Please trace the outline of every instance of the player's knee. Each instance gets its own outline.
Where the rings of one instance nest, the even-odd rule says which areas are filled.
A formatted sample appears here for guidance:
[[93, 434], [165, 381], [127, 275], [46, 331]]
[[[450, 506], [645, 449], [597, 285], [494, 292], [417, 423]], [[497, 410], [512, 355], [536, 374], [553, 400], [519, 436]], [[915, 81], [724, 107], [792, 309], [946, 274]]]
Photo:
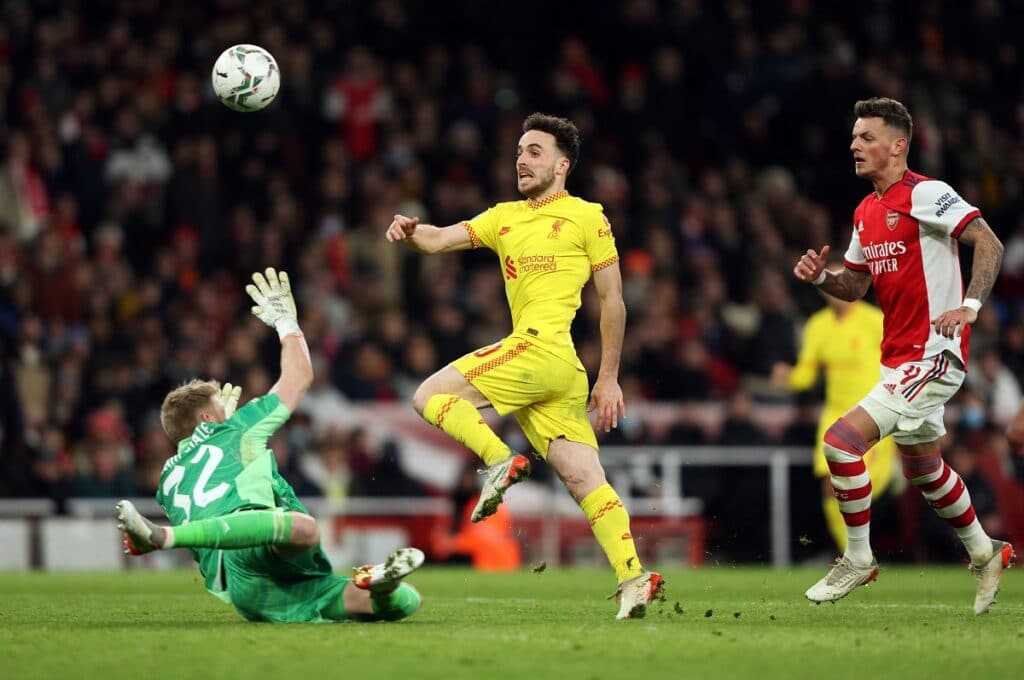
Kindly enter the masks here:
[[423, 416], [425, 412], [427, 404], [432, 397], [437, 393], [428, 380], [420, 385], [415, 392], [412, 399], [413, 407], [419, 415]]
[[904, 477], [911, 480], [933, 474], [942, 467], [942, 460], [941, 451], [931, 443], [920, 447], [910, 446], [900, 446], [902, 468]]
[[292, 531], [288, 544], [299, 547], [312, 548], [318, 545], [320, 540], [319, 531], [315, 519], [308, 515], [300, 513], [290, 513], [292, 517]]

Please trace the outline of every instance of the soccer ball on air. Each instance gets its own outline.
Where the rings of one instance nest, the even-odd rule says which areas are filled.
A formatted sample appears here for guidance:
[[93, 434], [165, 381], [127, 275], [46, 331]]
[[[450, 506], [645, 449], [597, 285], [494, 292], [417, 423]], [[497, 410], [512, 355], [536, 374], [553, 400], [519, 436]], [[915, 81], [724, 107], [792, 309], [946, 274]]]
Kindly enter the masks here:
[[277, 94], [280, 86], [280, 70], [276, 61], [268, 51], [258, 46], [249, 44], [238, 44], [223, 51], [214, 64], [211, 76], [214, 93], [225, 106], [236, 111], [247, 112], [261, 110], [271, 103]]

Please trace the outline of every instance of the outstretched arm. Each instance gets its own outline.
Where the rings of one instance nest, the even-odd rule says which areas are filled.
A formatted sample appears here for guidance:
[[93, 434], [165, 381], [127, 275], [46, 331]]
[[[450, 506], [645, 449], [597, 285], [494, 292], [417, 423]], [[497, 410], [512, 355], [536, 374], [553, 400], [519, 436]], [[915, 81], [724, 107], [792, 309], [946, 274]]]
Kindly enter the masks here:
[[401, 215], [395, 215], [393, 221], [387, 230], [386, 237], [389, 242], [404, 241], [411, 249], [424, 254], [431, 254], [469, 249], [473, 247], [473, 242], [469, 232], [465, 225], [461, 223], [443, 227], [419, 223], [419, 217], [408, 217]]
[[824, 291], [837, 298], [848, 301], [854, 301], [864, 297], [871, 283], [871, 277], [869, 273], [852, 270], [847, 268], [837, 271], [829, 271], [825, 269], [831, 246], [824, 245], [820, 254], [809, 248], [794, 268], [794, 275], [802, 281], [816, 284]]
[[278, 396], [289, 412], [294, 411], [312, 382], [313, 371], [308, 347], [297, 321], [297, 312], [287, 273], [277, 272], [272, 268], [267, 268], [265, 275], [257, 272], [253, 276], [254, 284], [246, 285], [246, 290], [256, 304], [251, 312], [268, 325], [276, 329], [282, 344], [280, 377], [269, 392]]
[[994, 285], [1001, 265], [1003, 254], [1003, 245], [982, 217], [977, 217], [968, 223], [958, 238], [959, 242], [972, 246], [974, 250], [972, 276], [967, 288], [964, 304], [956, 309], [947, 311], [932, 321], [937, 332], [949, 338], [960, 335], [964, 326], [974, 323], [982, 303], [986, 300]]
[[625, 417], [625, 408], [623, 394], [618, 381], [618, 375], [625, 327], [626, 311], [622, 296], [622, 285], [619, 265], [617, 262], [595, 272], [593, 276], [596, 291], [599, 297], [601, 310], [600, 325], [602, 348], [602, 357], [598, 376], [593, 389], [588, 410], [597, 410], [597, 429], [603, 429], [607, 432], [617, 427], [619, 414]]

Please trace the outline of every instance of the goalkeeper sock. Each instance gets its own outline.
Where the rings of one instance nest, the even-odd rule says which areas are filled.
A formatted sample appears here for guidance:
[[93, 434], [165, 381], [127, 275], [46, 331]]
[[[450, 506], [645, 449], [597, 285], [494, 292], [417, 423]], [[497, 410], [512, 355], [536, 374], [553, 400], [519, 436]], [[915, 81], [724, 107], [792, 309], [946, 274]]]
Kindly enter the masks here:
[[424, 419], [470, 449], [489, 466], [502, 462], [512, 455], [512, 451], [493, 431], [485, 422], [476, 408], [463, 398], [449, 394], [436, 394], [429, 399], [423, 411]]
[[579, 505], [589, 520], [595, 537], [604, 551], [615, 572], [618, 584], [642, 574], [642, 568], [629, 527], [630, 520], [620, 498], [611, 486], [606, 483], [593, 491], [580, 501]]
[[292, 530], [292, 517], [281, 509], [262, 511], [244, 511], [230, 515], [192, 522], [170, 528], [163, 548], [199, 547], [208, 548], [235, 549], [265, 545], [279, 545], [288, 543]]
[[415, 613], [421, 607], [421, 596], [415, 588], [404, 582], [399, 584], [397, 588], [387, 593], [382, 593], [370, 591], [371, 607], [377, 620], [394, 621], [408, 617]]

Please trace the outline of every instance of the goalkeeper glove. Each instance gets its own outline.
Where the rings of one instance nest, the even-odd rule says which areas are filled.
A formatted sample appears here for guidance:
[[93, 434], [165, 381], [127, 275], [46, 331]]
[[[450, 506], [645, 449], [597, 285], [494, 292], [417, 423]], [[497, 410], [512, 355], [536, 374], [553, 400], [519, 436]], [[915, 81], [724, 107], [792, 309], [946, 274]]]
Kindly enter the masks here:
[[220, 398], [224, 408], [225, 415], [225, 419], [230, 418], [236, 410], [240, 396], [241, 390], [241, 386], [234, 386], [230, 383], [225, 383], [221, 390]]
[[266, 324], [276, 329], [281, 339], [288, 335], [302, 335], [297, 320], [296, 306], [291, 292], [289, 279], [286, 272], [277, 272], [273, 267], [268, 267], [263, 275], [257, 271], [252, 277], [255, 284], [248, 284], [245, 289], [256, 304], [250, 311]]

